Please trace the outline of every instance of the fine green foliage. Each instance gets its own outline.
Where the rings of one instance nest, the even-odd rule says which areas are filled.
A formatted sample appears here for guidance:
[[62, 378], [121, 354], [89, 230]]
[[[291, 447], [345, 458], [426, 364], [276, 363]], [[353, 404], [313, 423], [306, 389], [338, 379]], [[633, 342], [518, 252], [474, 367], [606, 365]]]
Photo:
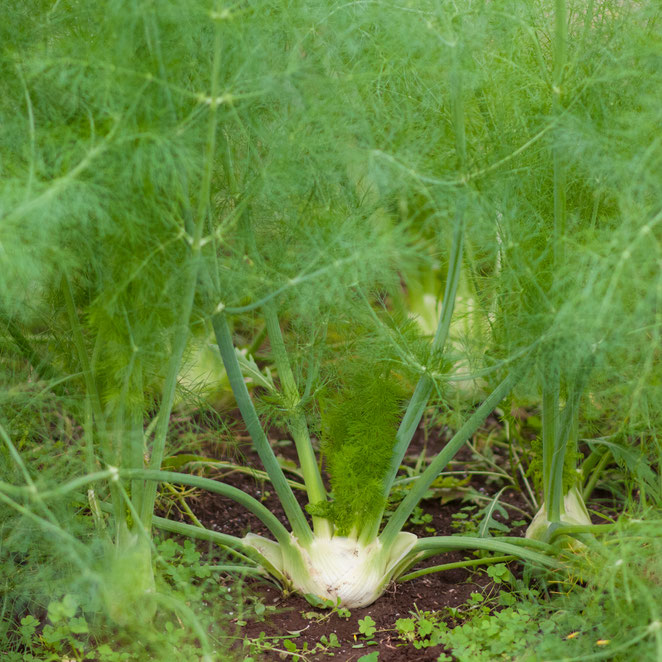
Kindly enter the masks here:
[[[226, 611], [234, 609], [241, 592], [240, 584], [232, 588], [219, 585], [208, 564], [188, 540], [182, 546], [171, 539], [158, 543], [157, 581], [161, 591], [168, 591], [168, 599], [164, 598], [163, 607], [152, 626], [143, 622], [119, 628], [99, 611], [94, 595], [88, 595], [68, 577], [69, 587], [62, 581], [57, 586], [58, 596], [50, 596], [41, 608], [36, 604], [29, 605], [27, 614], [21, 617], [18, 625], [12, 622], [13, 615], [5, 613], [0, 623], [0, 651], [7, 662], [55, 662], [63, 659], [94, 659], [103, 662], [118, 662], [137, 659], [160, 662], [179, 654], [194, 662], [203, 660], [199, 638], [202, 630], [215, 639], [218, 653], [229, 659], [229, 642], [222, 641], [227, 632]], [[205, 607], [203, 601], [212, 595], [217, 598]], [[57, 585], [51, 581], [49, 585], [51, 590]]]
[[[376, 363], [359, 362], [342, 370], [343, 378], [336, 391], [321, 400], [322, 438], [322, 451], [330, 478], [330, 485], [334, 498], [328, 505], [328, 512], [324, 513], [337, 527], [340, 535], [348, 535], [352, 529], [359, 530], [385, 507], [382, 491], [382, 484], [390, 463], [395, 437], [405, 398], [404, 392], [388, 368]], [[364, 371], [370, 365], [370, 373]]]
[[[562, 399], [569, 398], [574, 382], [581, 381], [601, 407], [608, 407], [615, 420], [633, 423], [642, 415], [628, 395], [618, 398], [619, 385], [629, 389], [633, 379], [623, 377], [631, 366], [655, 363], [656, 344], [650, 334], [660, 323], [655, 303], [659, 294], [658, 266], [659, 258], [659, 190], [650, 178], [660, 158], [658, 146], [649, 146], [649, 126], [660, 114], [650, 106], [654, 88], [659, 84], [659, 72], [651, 77], [650, 65], [661, 43], [655, 24], [656, 9], [648, 2], [638, 7], [600, 1], [581, 7], [568, 7], [565, 61], [560, 63], [562, 80], [560, 101], [553, 103], [554, 95], [541, 96], [547, 72], [522, 69], [510, 82], [530, 80], [529, 93], [506, 97], [510, 88], [489, 87], [490, 117], [503, 140], [499, 146], [512, 152], [511, 169], [495, 180], [489, 194], [501, 216], [497, 228], [501, 256], [499, 278], [486, 283], [482, 296], [497, 285], [494, 337], [509, 353], [533, 345], [539, 359], [536, 372], [523, 384], [560, 389]], [[495, 57], [488, 69], [493, 82], [502, 81], [503, 67], [522, 59], [522, 49], [534, 58], [537, 37], [532, 34], [519, 40], [504, 40], [502, 46], [512, 51], [500, 66]], [[507, 127], [526, 126], [526, 135], [543, 142], [541, 146], [515, 154], [518, 138]], [[533, 17], [531, 7], [523, 10], [535, 28], [543, 16]], [[637, 380], [651, 396], [655, 380]], [[501, 104], [516, 120], [497, 111]], [[631, 36], [627, 24], [638, 26]], [[633, 171], [642, 173], [641, 179], [631, 177]], [[555, 45], [549, 56], [561, 49]]]
[[[157, 3], [110, 0], [99, 8], [76, 0], [4, 2], [0, 31], [0, 489], [8, 632], [27, 645], [42, 624], [50, 602], [49, 655], [82, 654], [78, 643], [87, 613], [101, 614], [118, 629], [163, 622], [164, 603], [181, 615], [202, 597], [172, 594], [207, 577], [180, 570], [177, 581], [162, 582], [159, 550], [152, 535], [155, 527], [230, 547], [252, 573], [262, 572], [320, 604], [365, 606], [422, 559], [454, 549], [479, 549], [554, 567], [568, 536], [579, 559], [589, 549], [610, 562], [595, 538], [612, 529], [592, 526], [583, 502], [597, 486], [609, 485], [627, 507], [659, 502], [662, 299], [661, 74], [662, 41], [660, 3], [611, 0], [435, 0], [310, 3], [265, 0], [227, 5], [218, 0]], [[474, 536], [416, 537], [401, 530], [440, 473], [506, 397], [528, 402], [541, 418], [540, 448], [532, 447], [541, 474], [535, 540], [493, 539], [498, 497], [485, 507]], [[213, 340], [240, 413], [289, 526], [246, 493], [206, 477], [172, 470], [173, 409], [190, 403], [193, 387], [183, 378], [200, 344]], [[260, 519], [273, 537], [233, 536], [156, 515], [157, 485], [171, 482], [233, 498]], [[383, 527], [384, 511], [408, 447], [429, 405], [453, 431], [443, 449], [421, 471]], [[297, 499], [267, 436], [267, 421], [286, 428], [294, 443], [312, 522]], [[506, 655], [506, 642], [539, 635], [525, 611], [505, 610], [486, 626], [494, 636], [481, 654]], [[413, 331], [405, 302], [415, 300], [425, 280], [436, 298], [424, 337]], [[661, 645], [655, 606], [632, 612], [633, 640]], [[207, 659], [211, 656], [205, 625], [197, 616], [189, 621]], [[496, 582], [510, 582], [510, 572], [497, 565], [488, 571]], [[596, 596], [605, 577], [598, 567], [589, 578]], [[77, 581], [65, 592], [56, 579], [74, 575]], [[628, 575], [613, 590], [631, 596]], [[636, 581], [646, 604], [659, 598]], [[463, 397], [463, 381], [477, 384], [470, 397]], [[284, 654], [301, 653], [287, 637]], [[54, 559], [50, 535], [64, 551]]]

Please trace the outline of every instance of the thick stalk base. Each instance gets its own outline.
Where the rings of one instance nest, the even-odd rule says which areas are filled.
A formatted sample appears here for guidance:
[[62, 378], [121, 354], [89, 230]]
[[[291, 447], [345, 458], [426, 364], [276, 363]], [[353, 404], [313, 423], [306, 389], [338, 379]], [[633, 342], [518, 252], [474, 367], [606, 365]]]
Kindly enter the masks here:
[[410, 533], [400, 533], [390, 550], [384, 550], [380, 541], [376, 540], [365, 546], [360, 544], [356, 539], [344, 537], [316, 537], [305, 549], [293, 539], [291, 549], [285, 550], [275, 542], [250, 534], [244, 538], [245, 543], [253, 547], [287, 578], [294, 590], [305, 597], [313, 597], [320, 601], [330, 601], [334, 605], [357, 608], [369, 605], [379, 597], [393, 578], [394, 570], [416, 542], [416, 536]]
[[[577, 488], [573, 488], [564, 495], [562, 511], [560, 518], [561, 522], [566, 524], [581, 525], [591, 525], [592, 523], [580, 492]], [[531, 539], [546, 541], [548, 531], [551, 523], [545, 502], [533, 519], [526, 532], [525, 537]], [[582, 545], [578, 541], [577, 545]]]

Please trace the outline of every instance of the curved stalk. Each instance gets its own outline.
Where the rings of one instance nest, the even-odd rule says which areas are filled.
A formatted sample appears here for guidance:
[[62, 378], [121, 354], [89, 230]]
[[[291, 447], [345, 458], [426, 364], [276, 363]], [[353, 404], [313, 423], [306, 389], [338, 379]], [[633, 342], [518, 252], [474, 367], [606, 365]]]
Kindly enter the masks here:
[[385, 548], [388, 548], [404, 525], [416, 506], [423, 497], [432, 483], [463, 445], [475, 432], [502, 399], [508, 394], [519, 378], [519, 372], [513, 372], [502, 381], [465, 423], [434, 459], [416, 482], [408, 494], [398, 507], [381, 534], [380, 539]]
[[[261, 561], [249, 556], [252, 551], [242, 540], [234, 536], [210, 530], [201, 525], [192, 525], [163, 518], [155, 515], [153, 519], [153, 526], [161, 530], [192, 538], [213, 542], [221, 547], [243, 562], [254, 563], [261, 563]], [[99, 501], [96, 505], [101, 512], [112, 513], [112, 505]], [[85, 504], [86, 498], [80, 494], [76, 494], [76, 498], [81, 504]], [[245, 554], [238, 550], [246, 552]]]
[[[180, 323], [175, 335], [172, 352], [168, 364], [161, 405], [158, 415], [154, 440], [152, 446], [149, 467], [153, 470], [160, 468], [165, 451], [166, 438], [170, 420], [181, 361], [186, 345], [189, 333], [188, 324], [193, 306], [196, 284], [200, 264], [201, 246], [202, 222], [200, 218], [196, 230], [189, 266], [188, 281], [185, 295], [183, 301]], [[145, 485], [142, 495], [141, 519], [146, 528], [150, 528], [153, 515], [154, 505], [156, 498], [156, 485], [153, 483]]]
[[[389, 469], [382, 486], [382, 496], [386, 502], [404, 457], [422, 417], [434, 387], [434, 380], [427, 374], [423, 374], [419, 379], [396, 434], [396, 440]], [[446, 282], [439, 324], [432, 342], [431, 351], [434, 356], [440, 356], [447, 339], [457, 291], [459, 285], [462, 257], [464, 231], [462, 210], [458, 209], [458, 216], [453, 238], [448, 276]], [[365, 544], [377, 536], [384, 510], [375, 519], [361, 534], [361, 539]]]
[[[411, 559], [426, 558], [433, 555], [450, 551], [474, 549], [501, 553], [505, 555], [512, 555], [534, 563], [549, 567], [559, 567], [559, 563], [555, 558], [530, 549], [520, 544], [513, 544], [512, 539], [484, 538], [457, 536], [441, 536], [437, 537], [423, 538], [417, 541], [408, 555]], [[556, 551], [551, 545], [535, 546], [552, 552]]]
[[592, 525], [581, 525], [561, 524], [552, 530], [550, 530], [549, 539], [550, 543], [557, 537], [562, 535], [573, 536], [577, 534], [591, 534], [608, 533], [614, 530], [617, 524], [606, 523], [608, 524]]
[[256, 411], [246, 387], [236, 355], [230, 331], [225, 314], [219, 313], [212, 317], [212, 322], [217, 342], [230, 383], [244, 422], [252, 439], [253, 443], [265, 469], [269, 475], [292, 528], [292, 532], [302, 544], [309, 544], [313, 538], [312, 532], [303, 512], [292, 491], [263, 430]]
[[[211, 99], [207, 127], [207, 139], [205, 143], [203, 159], [203, 174], [199, 192], [194, 231], [191, 243], [191, 253], [188, 263], [188, 280], [185, 286], [180, 319], [180, 325], [176, 332], [163, 390], [163, 397], [158, 419], [149, 466], [152, 471], [160, 468], [164, 456], [166, 437], [173, 404], [178, 375], [189, 332], [189, 323], [200, 269], [202, 252], [202, 233], [209, 206], [210, 191], [216, 145], [217, 126], [218, 92], [221, 69], [221, 52], [222, 46], [220, 29], [216, 27], [211, 76]], [[150, 483], [144, 488], [141, 519], [148, 530], [151, 524], [156, 496], [156, 483]]]
[[[85, 427], [85, 433], [87, 441], [87, 461], [89, 467], [93, 466], [95, 455], [94, 449], [95, 437], [100, 441], [101, 454], [105, 462], [114, 462], [109, 436], [106, 429], [106, 424], [99, 391], [87, 352], [80, 322], [76, 308], [70, 278], [65, 274], [62, 278], [62, 289], [73, 340], [82, 370], [86, 389], [86, 413], [90, 414]], [[110, 489], [111, 499], [113, 503], [115, 523], [115, 536], [119, 535], [120, 523], [123, 517], [121, 499], [115, 485], [111, 484]]]
[[550, 497], [553, 491], [552, 472], [553, 459], [555, 454], [559, 416], [560, 380], [559, 369], [553, 364], [549, 371], [548, 378], [543, 385], [542, 390], [542, 474], [543, 502], [550, 503]]
[[500, 556], [450, 563], [429, 567], [400, 576], [396, 581], [401, 583], [415, 579], [422, 576], [454, 569], [459, 569], [473, 567], [490, 564], [502, 563], [512, 561], [518, 558], [514, 555]]
[[[241, 539], [231, 535], [218, 532], [188, 524], [171, 520], [158, 516], [154, 516], [153, 521], [153, 526], [161, 530], [196, 539], [211, 542], [229, 550], [234, 554], [258, 564], [263, 565], [271, 574], [270, 566], [265, 560], [255, 549], [248, 545]], [[274, 576], [278, 576], [277, 572]]]
[[[220, 472], [220, 480], [232, 473], [241, 473], [246, 474], [255, 478], [271, 481], [271, 479], [266, 471], [224, 460], [218, 460], [200, 455], [195, 455], [192, 453], [182, 453], [165, 458], [160, 469], [168, 469], [177, 470], [184, 466], [199, 467], [203, 467], [211, 469], [216, 469]], [[284, 466], [283, 471], [302, 479], [301, 469], [297, 468]], [[290, 486], [297, 490], [303, 490], [305, 493], [306, 487], [304, 484], [288, 478], [287, 481]], [[225, 469], [229, 470], [224, 472]]]
[[[112, 468], [107, 470], [74, 479], [54, 489], [38, 494], [29, 486], [16, 486], [0, 483], [0, 499], [3, 491], [19, 496], [30, 496], [41, 501], [49, 498], [60, 497], [73, 492], [78, 492], [87, 485], [104, 479], [117, 480], [119, 476], [147, 481], [182, 484], [207, 490], [234, 500], [244, 506], [261, 520], [285, 550], [292, 548], [291, 536], [285, 528], [269, 510], [255, 499], [238, 489], [211, 479], [174, 472], [136, 469], [119, 470]], [[173, 521], [153, 515], [152, 520], [153, 525], [160, 529], [199, 539], [212, 541], [220, 545], [240, 550], [245, 554], [264, 566], [273, 575], [279, 577], [280, 573], [274, 569], [269, 562], [260, 555], [259, 559], [255, 559], [257, 552], [238, 538], [209, 530], [203, 527]], [[112, 509], [109, 505], [101, 503], [99, 508], [107, 512]]]
[[[9, 486], [15, 494], [19, 494], [33, 498], [39, 498], [39, 500], [45, 500], [60, 497], [83, 488], [92, 483], [102, 480], [107, 480], [112, 478], [117, 474], [114, 469], [110, 469], [92, 473], [73, 479], [54, 488], [42, 491], [38, 493], [33, 489], [28, 486]], [[0, 487], [4, 488], [6, 484], [0, 482]]]
[[[226, 469], [229, 471], [221, 473], [221, 478], [232, 473], [243, 473], [251, 476], [257, 479], [261, 479], [271, 481], [270, 475], [266, 472], [249, 466], [239, 465], [228, 461], [208, 459], [193, 459], [182, 464], [185, 464], [194, 467], [196, 466], [216, 469], [220, 471]], [[287, 479], [288, 484], [293, 488], [304, 491], [306, 490], [305, 484], [291, 479]], [[284, 467], [283, 470], [297, 476], [301, 475], [299, 469]], [[162, 468], [166, 469], [170, 468], [169, 464], [166, 457]], [[180, 459], [183, 455], [178, 455], [173, 457]]]
[[[274, 536], [278, 542], [285, 546], [291, 546], [291, 538], [289, 532], [271, 512], [257, 500], [238, 489], [215, 480], [198, 476], [168, 471], [141, 469], [129, 469], [119, 470], [115, 468], [110, 468], [105, 471], [77, 478], [59, 487], [36, 496], [40, 501], [44, 498], [50, 498], [77, 491], [89, 484], [102, 479], [118, 480], [120, 476], [130, 479], [138, 479], [157, 483], [161, 482], [186, 485], [206, 490], [229, 498], [239, 503], [260, 519]], [[27, 486], [20, 488], [14, 488], [15, 492], [20, 489], [23, 494], [32, 494], [34, 490]], [[195, 529], [200, 527], [191, 527]]]
[[[144, 421], [142, 409], [136, 408], [128, 412], [128, 429], [125, 433], [128, 452], [126, 453], [128, 461], [126, 464], [127, 468], [144, 468], [145, 444], [145, 436], [143, 426]], [[145, 485], [143, 481], [136, 480], [131, 483], [131, 498], [138, 512], [142, 513]], [[142, 372], [140, 366], [137, 367], [140, 372], [140, 381], [142, 389]]]
[[[440, 318], [431, 347], [433, 356], [441, 356], [448, 336], [459, 282], [462, 263], [464, 235], [464, 193], [458, 199], [448, 273], [444, 291]], [[397, 433], [390, 466], [383, 484], [382, 495], [385, 504], [398, 471], [427, 405], [435, 383], [428, 374], [424, 374], [417, 383], [414, 394], [408, 405]], [[464, 113], [462, 72], [460, 58], [460, 43], [456, 40], [452, 45], [453, 64], [452, 68], [451, 87], [452, 123], [455, 136], [455, 146], [459, 167], [462, 173], [462, 183], [466, 182], [467, 168], [465, 120]], [[384, 510], [383, 508], [378, 517], [361, 534], [362, 541], [367, 542], [377, 536]]]
[[[557, 550], [554, 546], [547, 542], [534, 539], [528, 539], [524, 537], [519, 537], [506, 536], [497, 538], [500, 541], [516, 547], [527, 548], [545, 554], [555, 554]], [[429, 558], [437, 553], [433, 551], [427, 551], [421, 555], [421, 558]], [[453, 539], [467, 538], [472, 540], [477, 538], [470, 536], [452, 536]], [[424, 538], [420, 540], [429, 540], [432, 538]], [[493, 540], [495, 538], [489, 538]]]
[[129, 469], [117, 472], [123, 477], [142, 479], [156, 483], [161, 482], [181, 484], [206, 490], [229, 498], [239, 503], [261, 520], [280, 544], [286, 547], [291, 545], [290, 534], [280, 522], [265, 506], [241, 490], [208, 478], [173, 472], [154, 470]]
[[[288, 357], [276, 310], [272, 302], [264, 306], [265, 321], [276, 366], [289, 412], [289, 426], [295, 445], [309, 500], [313, 504], [326, 501], [327, 495], [320, 473], [311, 441], [308, 427], [305, 416], [300, 407], [301, 399]], [[313, 525], [316, 534], [329, 537], [331, 533], [331, 526], [328, 520], [318, 517], [313, 517]]]
[[[612, 459], [612, 453], [610, 449], [606, 449], [602, 454], [597, 464], [590, 472], [590, 478], [582, 492], [582, 498], [586, 501], [589, 499], [603, 471]], [[588, 459], [592, 458], [590, 455]]]
[[197, 539], [215, 543], [238, 559], [245, 563], [260, 563], [262, 562], [250, 557], [252, 550], [244, 544], [242, 540], [233, 536], [228, 534], [224, 534], [210, 530], [203, 526], [189, 525], [185, 523], [177, 522], [156, 516], [153, 517], [153, 525], [158, 529]]

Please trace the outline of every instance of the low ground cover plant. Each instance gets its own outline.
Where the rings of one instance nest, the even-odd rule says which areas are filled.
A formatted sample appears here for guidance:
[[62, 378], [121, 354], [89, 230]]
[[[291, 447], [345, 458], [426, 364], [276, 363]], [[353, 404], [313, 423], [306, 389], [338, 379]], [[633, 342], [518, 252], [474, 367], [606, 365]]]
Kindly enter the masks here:
[[[377, 601], [391, 581], [418, 578], [415, 564], [449, 550], [478, 550], [468, 568], [516, 557], [538, 571], [581, 563], [591, 587], [609, 562], [614, 522], [597, 524], [589, 498], [598, 487], [615, 495], [625, 513], [659, 507], [659, 366], [662, 203], [657, 175], [662, 165], [659, 139], [660, 19], [656, 3], [574, 2], [358, 2], [350, 4], [173, 2], [166, 7], [112, 0], [102, 15], [76, 2], [11, 3], [0, 28], [3, 96], [0, 102], [0, 317], [3, 350], [0, 413], [2, 527], [9, 532], [2, 551], [19, 573], [4, 597], [3, 618], [18, 629], [11, 646], [29, 654], [35, 634], [82, 657], [87, 614], [104, 612], [116, 628], [150, 624], [167, 612], [188, 623], [206, 660], [217, 653], [188, 597], [175, 594], [195, 578], [172, 570], [170, 587], [158, 579], [165, 548], [153, 539], [155, 529], [213, 543], [224, 551], [223, 570], [268, 576], [319, 606], [356, 609]], [[488, 504], [476, 535], [418, 537], [402, 529], [449, 463], [496, 409], [500, 426], [520, 399], [540, 418], [541, 438], [511, 449], [513, 474], [524, 453], [531, 460], [520, 476], [536, 513], [524, 537], [493, 536], [498, 497]], [[193, 452], [186, 462], [177, 455], [176, 408], [203, 403], [213, 421], [224, 420], [204, 401], [215, 390], [191, 369], [204, 353], [215, 358], [223, 405], [233, 400], [285, 514], [284, 523], [251, 495], [193, 470], [207, 462]], [[236, 536], [203, 527], [179, 492], [178, 501], [192, 525], [156, 514], [158, 490], [177, 495], [178, 486], [207, 490], [243, 504], [272, 534]], [[426, 411], [453, 430], [442, 450], [406, 475], [398, 472]], [[53, 600], [26, 569], [47, 558], [47, 581], [74, 571], [83, 600], [64, 590]], [[269, 440], [270, 429], [288, 430], [299, 464], [288, 477]], [[623, 643], [658, 639], [654, 608], [644, 626]], [[48, 541], [57, 540], [64, 554], [56, 560]]]

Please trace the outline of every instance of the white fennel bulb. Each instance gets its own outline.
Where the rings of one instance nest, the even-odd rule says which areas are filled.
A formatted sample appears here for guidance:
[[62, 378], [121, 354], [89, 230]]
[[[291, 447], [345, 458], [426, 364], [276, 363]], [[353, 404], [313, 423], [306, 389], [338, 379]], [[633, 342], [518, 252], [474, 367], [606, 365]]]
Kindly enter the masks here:
[[[578, 489], [573, 486], [564, 496], [560, 520], [562, 523], [575, 525], [591, 525], [592, 523], [582, 497]], [[526, 537], [530, 539], [544, 540], [547, 530], [551, 524], [546, 504], [543, 504], [533, 519], [526, 532]]]
[[329, 600], [335, 605], [357, 608], [369, 605], [381, 595], [398, 570], [399, 563], [415, 544], [417, 538], [414, 534], [402, 532], [388, 551], [384, 549], [379, 538], [364, 546], [352, 537], [317, 537], [306, 547], [302, 547], [292, 538], [292, 549], [283, 553], [282, 547], [276, 543], [260, 536], [249, 534], [243, 540], [255, 549], [273, 565], [294, 590], [303, 595], [313, 596], [320, 600]]

